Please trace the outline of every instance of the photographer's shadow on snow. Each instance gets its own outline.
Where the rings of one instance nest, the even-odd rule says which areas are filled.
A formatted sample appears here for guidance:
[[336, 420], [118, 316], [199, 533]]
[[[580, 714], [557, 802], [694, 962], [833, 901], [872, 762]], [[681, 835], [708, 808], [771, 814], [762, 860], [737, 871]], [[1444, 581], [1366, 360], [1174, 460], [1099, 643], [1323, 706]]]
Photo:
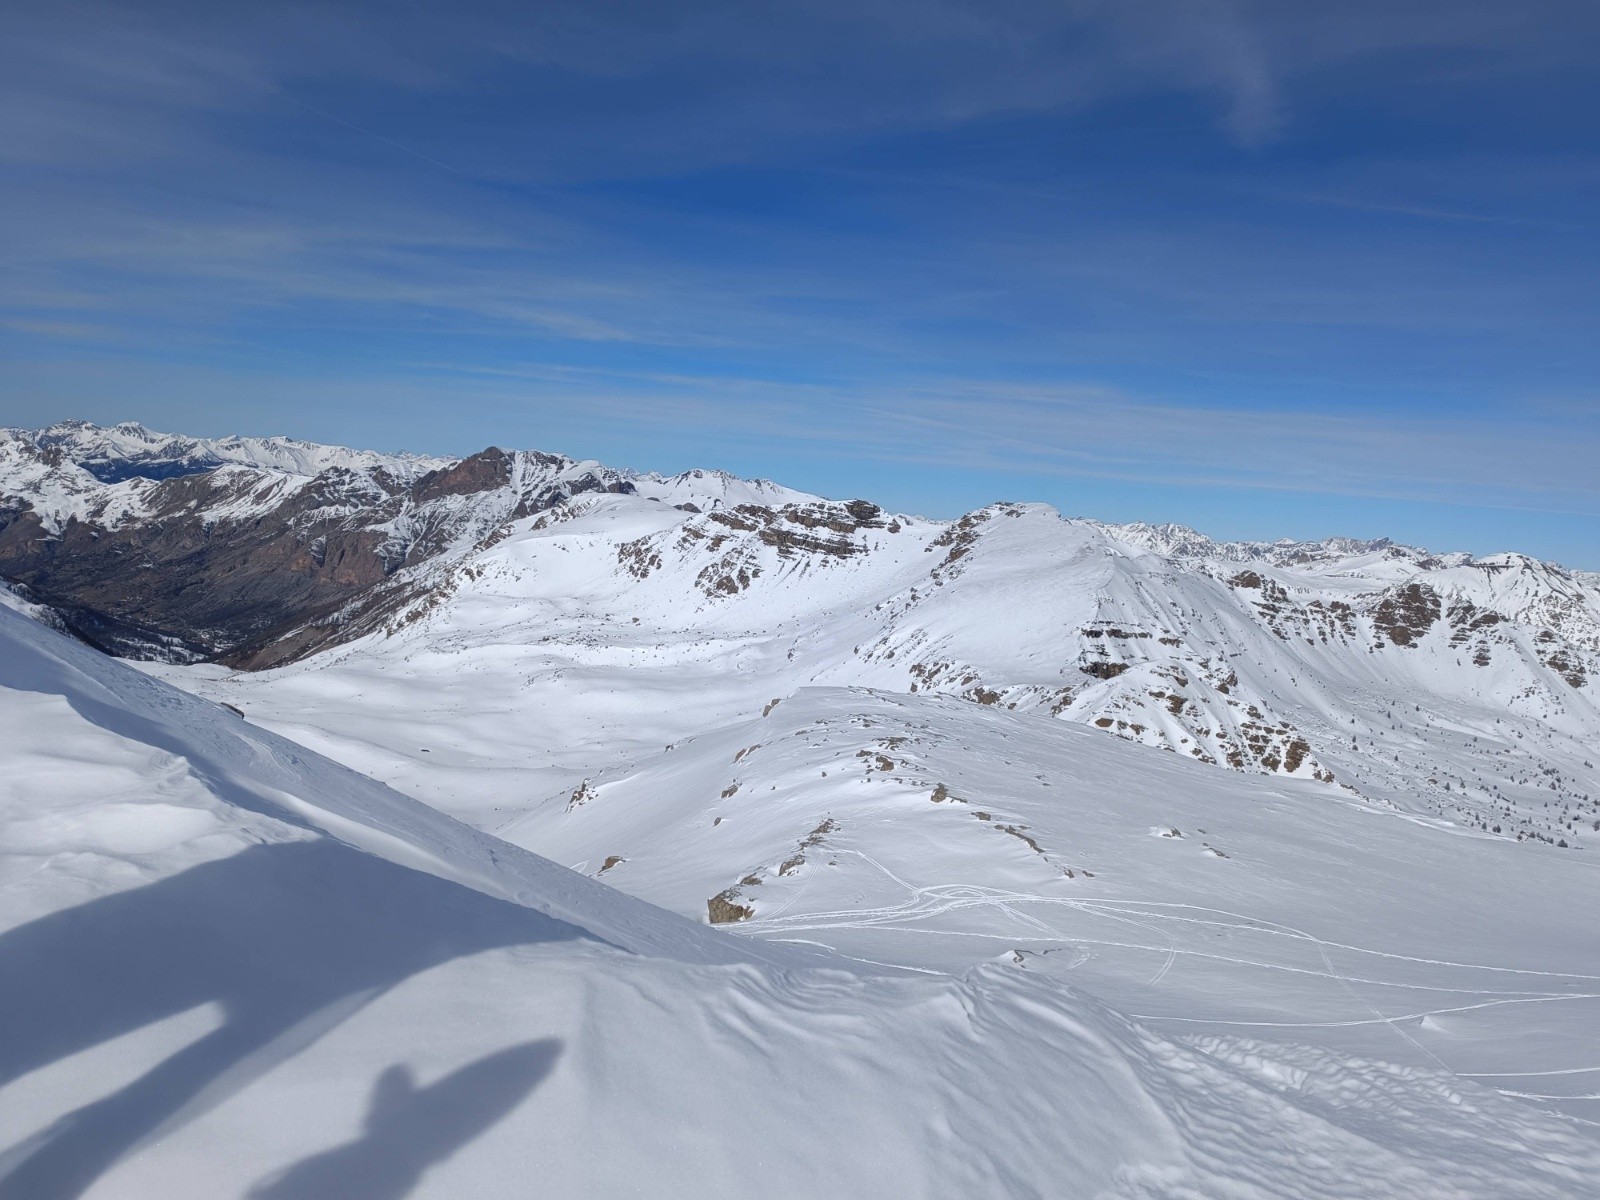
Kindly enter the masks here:
[[515, 1108], [552, 1069], [561, 1049], [558, 1040], [549, 1039], [517, 1045], [475, 1061], [431, 1085], [418, 1089], [407, 1067], [392, 1066], [379, 1077], [371, 1098], [363, 1137], [307, 1159], [257, 1186], [249, 1194], [250, 1200], [322, 1200], [336, 1196], [348, 1200], [400, 1200], [410, 1192], [426, 1169], [479, 1135]]
[[[583, 937], [582, 930], [526, 908], [360, 852], [325, 838], [257, 846], [150, 884], [62, 910], [0, 935], [0, 1087], [52, 1062], [200, 1006], [219, 1004], [223, 1023], [118, 1090], [86, 1104], [16, 1146], [0, 1147], [0, 1199], [70, 1200], [83, 1192], [125, 1153], [147, 1139], [179, 1126], [227, 1098], [408, 977], [460, 957], [495, 948]], [[423, 1170], [495, 1123], [550, 1072], [560, 1046], [544, 1040], [493, 1053], [420, 1090], [399, 1067], [381, 1077], [364, 1139], [292, 1167], [257, 1193], [273, 1200], [314, 1195], [379, 1200], [403, 1196]], [[347, 1182], [330, 1192], [311, 1185], [335, 1179]], [[364, 1170], [373, 1176], [370, 1188], [356, 1183]]]

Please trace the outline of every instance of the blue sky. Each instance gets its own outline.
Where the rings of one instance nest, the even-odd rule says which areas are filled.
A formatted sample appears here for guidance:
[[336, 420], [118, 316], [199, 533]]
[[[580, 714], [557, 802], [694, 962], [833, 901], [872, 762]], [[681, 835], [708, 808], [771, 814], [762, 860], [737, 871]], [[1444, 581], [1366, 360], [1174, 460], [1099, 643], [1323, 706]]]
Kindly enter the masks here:
[[1045, 500], [1072, 514], [1187, 523], [1219, 536], [1387, 535], [1444, 549], [1516, 549], [1600, 569], [1600, 7], [1585, 2], [1137, 0], [478, 4], [59, 4], [0, 16], [0, 419], [29, 426], [71, 416], [204, 433], [277, 433], [384, 448], [466, 453], [490, 443], [550, 449], [660, 471], [707, 464], [945, 517], [997, 498]]

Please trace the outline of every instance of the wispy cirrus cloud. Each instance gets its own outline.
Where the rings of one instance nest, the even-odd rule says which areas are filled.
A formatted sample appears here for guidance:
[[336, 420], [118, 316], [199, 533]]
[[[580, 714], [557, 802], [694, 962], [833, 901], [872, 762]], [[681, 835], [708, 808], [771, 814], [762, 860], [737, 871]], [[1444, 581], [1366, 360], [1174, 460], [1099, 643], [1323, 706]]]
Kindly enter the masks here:
[[170, 412], [360, 441], [363, 416], [431, 436], [550, 445], [611, 456], [647, 453], [768, 463], [858, 463], [864, 479], [902, 465], [931, 490], [960, 470], [986, 481], [1096, 479], [1253, 495], [1262, 491], [1593, 512], [1581, 449], [1597, 437], [1585, 414], [1522, 413], [1522, 396], [1580, 396], [1597, 369], [1593, 149], [1585, 46], [1600, 14], [1575, 0], [1323, 4], [1242, 0], [804, 0], [800, 3], [554, 3], [209, 5], [70, 3], [0, 16], [0, 293], [1, 403], [20, 411], [144, 416]]

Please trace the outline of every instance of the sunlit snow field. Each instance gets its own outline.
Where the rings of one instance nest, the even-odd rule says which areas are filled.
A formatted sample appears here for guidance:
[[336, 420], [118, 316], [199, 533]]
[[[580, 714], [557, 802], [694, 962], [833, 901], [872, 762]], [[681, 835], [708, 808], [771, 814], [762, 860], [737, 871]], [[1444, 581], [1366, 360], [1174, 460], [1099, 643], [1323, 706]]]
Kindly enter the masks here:
[[[1486, 668], [1453, 665], [1444, 627], [1417, 651], [1263, 628], [1251, 608], [1269, 589], [1190, 569], [1048, 509], [999, 505], [966, 543], [908, 517], [860, 531], [861, 552], [797, 560], [775, 552], [737, 598], [707, 583], [696, 518], [655, 499], [579, 499], [438, 570], [437, 602], [383, 630], [274, 671], [117, 663], [10, 609], [0, 611], [2, 976], [1, 1197], [739, 1195], [776, 1187], [793, 1196], [1586, 1197], [1600, 1173], [1600, 878], [1575, 817], [1540, 797], [1579, 804], [1596, 713], [1588, 692], [1546, 677], [1535, 645], [1505, 637]], [[1405, 574], [1381, 558], [1281, 578], [1321, 597], [1368, 594]], [[1273, 723], [1264, 756], [1303, 736], [1316, 752], [1276, 772], [1227, 769], [1197, 739], [1232, 745]], [[1523, 820], [1570, 821], [1572, 847], [1495, 836], [1483, 826], [1514, 801]], [[1106, 640], [1139, 629], [1140, 662], [1100, 672]], [[1400, 696], [1421, 694], [1430, 711], [1397, 717]]]

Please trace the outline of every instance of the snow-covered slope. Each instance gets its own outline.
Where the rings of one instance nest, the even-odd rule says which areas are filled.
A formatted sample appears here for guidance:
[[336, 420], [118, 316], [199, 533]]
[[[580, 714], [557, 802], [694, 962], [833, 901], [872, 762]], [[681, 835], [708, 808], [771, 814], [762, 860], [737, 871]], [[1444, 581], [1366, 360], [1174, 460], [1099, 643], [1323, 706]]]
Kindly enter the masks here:
[[[1232, 1036], [1172, 1039], [1064, 980], [1006, 959], [953, 975], [897, 972], [716, 931], [681, 920], [462, 826], [204, 702], [169, 689], [5, 607], [0, 611], [0, 945], [0, 1196], [44, 1200], [62, 1197], [602, 1196], [729, 1197], [780, 1187], [787, 1196], [1582, 1197], [1600, 1168], [1600, 1142], [1576, 1127], [1444, 1071]], [[1134, 761], [1138, 748], [1061, 732]]]
[[998, 956], [1091, 991], [1171, 1033], [1278, 1038], [1460, 1073], [1600, 1122], [1600, 936], [1591, 917], [1600, 901], [1600, 863], [1409, 818], [1304, 781], [1233, 775], [1037, 715], [1025, 717], [947, 697], [813, 687], [737, 723], [684, 740], [645, 765], [601, 773], [502, 829], [500, 834], [687, 915], [709, 915], [770, 939], [825, 946], [862, 959], [955, 973]]
[[294, 458], [310, 476], [261, 465], [278, 452], [181, 478], [100, 483], [83, 464], [122, 462], [127, 473], [203, 444], [137, 429], [70, 426], [0, 439], [10, 465], [0, 478], [16, 508], [0, 535], [0, 566], [77, 633], [113, 649], [280, 669], [242, 676], [203, 665], [171, 676], [481, 827], [496, 828], [601, 771], [642, 767], [674, 740], [744, 719], [769, 701], [815, 685], [958, 696], [980, 706], [1078, 723], [1218, 768], [1287, 777], [1485, 834], [1581, 850], [1599, 833], [1600, 591], [1593, 577], [1514, 554], [1441, 556], [1387, 542], [1217, 543], [1181, 526], [1115, 526], [1063, 518], [1043, 505], [996, 504], [949, 523], [887, 513], [864, 501], [834, 502], [705, 470], [661, 479], [537, 452], [490, 451], [440, 466], [320, 447]]
[[681, 737], [740, 719], [801, 687], [825, 685], [956, 696], [1005, 712], [1044, 714], [1220, 767], [1319, 782], [1331, 798], [1344, 793], [1498, 836], [1585, 847], [1600, 820], [1599, 709], [1600, 593], [1573, 573], [1512, 555], [1423, 566], [1386, 548], [1297, 568], [1159, 555], [1094, 522], [1064, 519], [1045, 506], [995, 505], [950, 524], [885, 513], [865, 502], [748, 506], [696, 514], [625, 493], [577, 496], [505, 527], [490, 542], [452, 561], [422, 564], [407, 576], [416, 596], [371, 633], [296, 665], [250, 676], [197, 667], [181, 679], [445, 809], [490, 826], [606, 767], [639, 763]]
[[691, 506], [697, 510], [738, 507], [742, 505], [777, 506], [815, 502], [821, 498], [764, 479], [746, 480], [723, 471], [694, 469], [671, 477], [653, 473], [632, 476], [631, 481], [639, 495], [673, 504]]

